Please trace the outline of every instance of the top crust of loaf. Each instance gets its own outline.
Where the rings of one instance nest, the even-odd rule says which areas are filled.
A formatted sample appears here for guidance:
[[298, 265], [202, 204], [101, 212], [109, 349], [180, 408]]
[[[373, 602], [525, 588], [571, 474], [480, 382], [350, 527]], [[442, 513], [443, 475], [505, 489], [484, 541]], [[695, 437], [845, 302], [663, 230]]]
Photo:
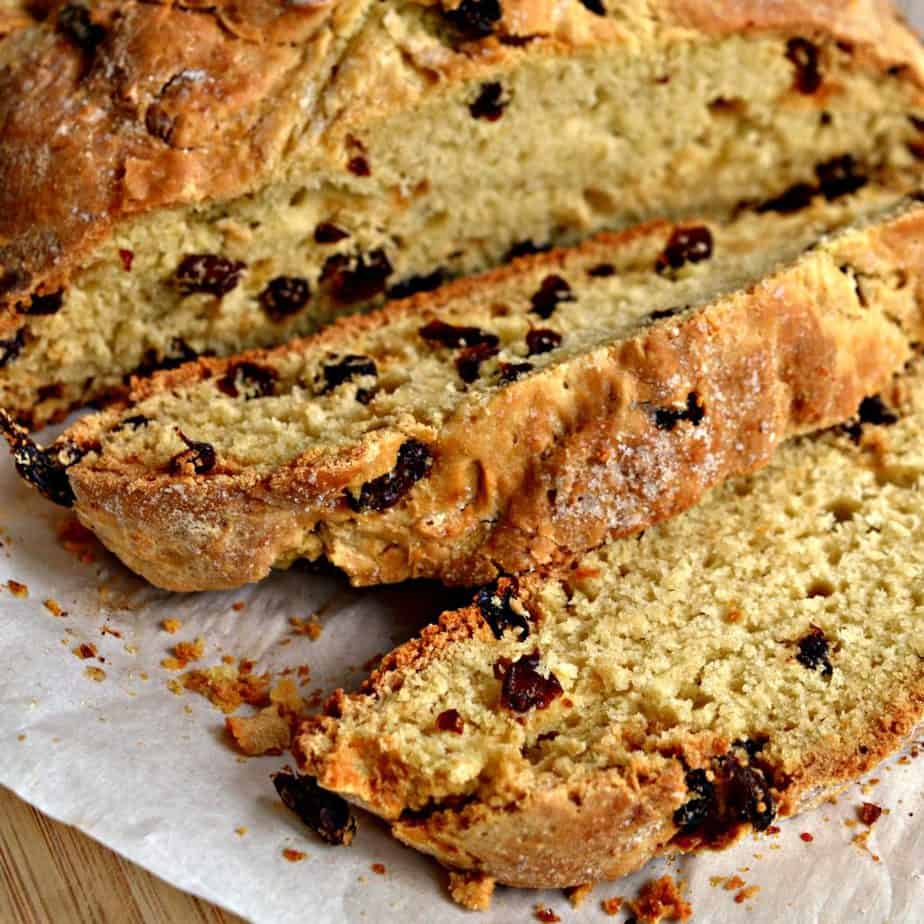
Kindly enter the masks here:
[[[278, 174], [294, 144], [314, 144], [320, 163], [352, 126], [414, 104], [422, 94], [440, 92], [448, 85], [516, 65], [521, 58], [583, 47], [716, 37], [741, 32], [778, 32], [826, 37], [853, 45], [856, 56], [882, 68], [899, 69], [916, 85], [924, 88], [924, 52], [887, 1], [727, 0], [711, 4], [684, 0], [632, 0], [605, 17], [596, 16], [576, 0], [556, 5], [537, 0], [507, 0], [493, 35], [451, 47], [437, 42], [427, 53], [427, 69], [439, 78], [414, 86], [387, 71], [387, 55], [366, 52], [361, 80], [330, 77], [377, 6], [368, 0], [339, 0], [297, 5], [274, 0], [200, 4], [103, 0], [92, 5], [92, 23], [101, 30], [87, 48], [54, 24], [61, 2], [44, 23], [25, 28], [24, 13], [5, 14], [12, 32], [0, 49], [0, 336], [17, 327], [16, 305], [32, 292], [54, 292], [111, 232], [118, 220], [154, 209], [220, 200], [248, 192]], [[158, 131], [158, 120], [173, 120], [166, 141]], [[395, 41], [381, 29], [381, 43]]]

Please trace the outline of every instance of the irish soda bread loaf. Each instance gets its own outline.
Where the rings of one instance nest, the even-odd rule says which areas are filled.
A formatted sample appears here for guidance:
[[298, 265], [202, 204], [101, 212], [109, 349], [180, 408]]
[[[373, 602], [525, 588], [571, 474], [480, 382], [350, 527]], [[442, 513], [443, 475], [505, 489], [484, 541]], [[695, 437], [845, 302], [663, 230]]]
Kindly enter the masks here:
[[443, 278], [485, 268], [513, 248], [573, 240], [595, 229], [709, 208], [727, 212], [742, 202], [805, 196], [806, 185], [847, 173], [856, 181], [876, 166], [906, 167], [924, 153], [924, 54], [886, 0], [389, 0], [96, 1], [13, 5], [13, 12], [49, 10], [44, 22], [16, 30], [0, 44], [0, 402], [29, 424], [40, 424], [78, 402], [121, 386], [127, 373], [277, 342], [394, 292], [432, 288]]
[[[612, 536], [629, 534], [684, 509], [723, 478], [763, 466], [783, 438], [847, 419], [905, 363], [924, 326], [924, 205], [912, 204], [875, 218], [893, 194], [872, 186], [856, 196], [827, 203], [823, 195], [795, 214], [746, 213], [730, 224], [658, 223], [598, 239], [574, 250], [538, 255], [481, 278], [462, 281], [361, 318], [346, 319], [315, 338], [226, 360], [204, 360], [137, 384], [130, 400], [79, 422], [44, 453], [8, 425], [20, 471], [51, 498], [74, 505], [79, 516], [125, 563], [161, 587], [184, 590], [228, 587], [255, 580], [298, 557], [327, 557], [360, 585], [429, 576], [466, 584], [566, 561]], [[870, 221], [816, 245], [818, 232], [866, 214]]]
[[444, 615], [439, 624], [390, 654], [357, 695], [334, 694], [323, 717], [309, 720], [297, 741], [302, 767], [322, 785], [386, 818], [398, 838], [455, 868], [475, 870], [514, 886], [567, 886], [626, 874], [657, 854], [724, 845], [745, 829], [765, 830], [773, 820], [816, 804], [899, 748], [924, 712], [924, 368], [918, 363], [902, 393], [869, 399], [850, 426], [792, 442], [758, 475], [728, 482], [687, 513], [636, 538], [613, 541], [556, 577], [507, 579], [479, 594], [473, 607]]

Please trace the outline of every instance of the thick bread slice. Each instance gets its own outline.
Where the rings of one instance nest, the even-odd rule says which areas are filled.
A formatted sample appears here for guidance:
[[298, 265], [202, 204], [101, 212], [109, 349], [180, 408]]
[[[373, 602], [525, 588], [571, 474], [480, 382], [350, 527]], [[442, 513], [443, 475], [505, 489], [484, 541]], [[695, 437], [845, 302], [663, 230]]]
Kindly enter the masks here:
[[467, 609], [447, 614], [415, 640], [388, 655], [357, 695], [334, 694], [324, 716], [307, 721], [297, 742], [302, 768], [326, 787], [386, 818], [398, 838], [452, 867], [476, 870], [518, 887], [566, 886], [624, 875], [657, 854], [724, 845], [749, 826], [761, 830], [774, 820], [816, 804], [899, 748], [924, 714], [924, 364], [917, 362], [907, 381], [883, 398], [867, 402], [853, 425], [791, 442], [761, 474], [725, 483], [694, 509], [635, 538], [611, 542], [555, 577], [504, 579]]
[[795, 215], [745, 214], [729, 225], [656, 223], [563, 251], [522, 260], [508, 269], [341, 323], [313, 339], [228, 361], [206, 360], [137, 384], [131, 401], [76, 423], [44, 456], [14, 435], [21, 470], [55, 499], [74, 503], [79, 516], [123, 561], [157, 585], [180, 590], [230, 587], [254, 580], [300, 556], [328, 558], [360, 585], [428, 576], [468, 584], [569, 560], [612, 536], [633, 533], [681, 511], [726, 477], [760, 468], [784, 438], [846, 420], [908, 360], [911, 343], [924, 338], [924, 205], [912, 204], [815, 246], [818, 232], [895, 202], [889, 191], [872, 187], [856, 198], [830, 203], [821, 200]]
[[148, 0], [98, 0], [91, 4], [53, 2], [46, 22], [15, 31], [0, 48], [0, 404], [34, 426], [123, 384], [127, 375], [212, 352], [223, 354], [277, 343], [394, 292], [416, 291], [497, 264], [514, 244], [572, 243], [590, 232], [654, 217], [732, 211], [743, 201], [762, 201], [846, 174], [913, 166], [924, 153], [924, 51], [886, 0], [619, 0], [463, 0], [374, 0], [155, 2]]

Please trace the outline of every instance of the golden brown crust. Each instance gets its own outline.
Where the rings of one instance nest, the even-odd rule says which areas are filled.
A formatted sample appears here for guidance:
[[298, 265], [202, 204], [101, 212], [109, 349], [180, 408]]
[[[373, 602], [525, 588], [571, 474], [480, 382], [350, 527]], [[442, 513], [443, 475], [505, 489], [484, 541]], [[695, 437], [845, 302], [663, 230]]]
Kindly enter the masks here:
[[[251, 2], [142, 2], [138, 0], [102, 0], [92, 6], [92, 18], [104, 36], [93, 48], [82, 48], [55, 24], [59, 1], [45, 22], [25, 29], [22, 12], [8, 13], [9, 46], [0, 58], [0, 300], [0, 334], [7, 334], [20, 324], [14, 307], [32, 292], [60, 288], [124, 218], [161, 208], [228, 198], [245, 193], [273, 176], [287, 146], [316, 114], [302, 105], [306, 90], [322, 88], [347, 40], [361, 28], [373, 5], [367, 0], [324, 0], [296, 5], [278, 0]], [[595, 16], [577, 1], [554, 5], [540, 0], [507, 0], [496, 34], [427, 60], [427, 71], [441, 75], [440, 88], [531, 55], [629, 41], [634, 29], [640, 36], [658, 30], [686, 38], [775, 31], [804, 32], [853, 45], [857, 55], [881, 69], [900, 68], [924, 87], [924, 53], [887, 0], [809, 2], [805, 0], [730, 0], [706, 4], [689, 0], [637, 0], [621, 5], [617, 18]], [[331, 137], [341, 137], [352, 124], [413, 103], [405, 88], [387, 86], [388, 74], [370, 74], [350, 90], [350, 98], [329, 125]], [[373, 66], [380, 51], [367, 41], [350, 50], [360, 71], [365, 53]]]
[[[300, 549], [326, 555], [359, 585], [433, 575], [461, 585], [565, 562], [608, 537], [631, 534], [691, 506], [711, 485], [762, 466], [786, 437], [841, 422], [853, 415], [862, 398], [882, 390], [910, 356], [910, 344], [922, 336], [924, 208], [918, 207], [860, 233], [850, 255], [867, 279], [903, 273], [911, 283], [900, 306], [890, 304], [890, 291], [859, 283], [822, 250], [752, 288], [669, 323], [654, 325], [634, 339], [586, 353], [501, 389], [482, 402], [468, 402], [437, 432], [409, 433], [389, 428], [342, 452], [315, 450], [266, 475], [232, 470], [202, 480], [88, 461], [69, 470], [79, 517], [125, 562], [154, 583], [177, 590], [229, 587], [262, 578], [274, 563]], [[393, 468], [399, 447], [409, 437], [424, 439], [435, 457], [432, 469], [399, 505], [381, 513], [351, 511], [342, 493]], [[515, 267], [339, 325], [311, 343], [328, 344], [406, 311], [420, 312], [517, 272]], [[177, 386], [224, 366], [210, 359], [138, 386], [137, 396]], [[698, 426], [658, 427], [656, 408], [684, 408], [692, 394], [706, 413]], [[89, 445], [118, 415], [78, 423], [69, 436]], [[584, 246], [587, 257], [628, 239], [618, 234]], [[537, 264], [553, 268], [569, 257], [562, 251], [541, 256]], [[666, 226], [656, 224], [630, 234], [666, 235]], [[901, 307], [903, 328], [890, 318]]]

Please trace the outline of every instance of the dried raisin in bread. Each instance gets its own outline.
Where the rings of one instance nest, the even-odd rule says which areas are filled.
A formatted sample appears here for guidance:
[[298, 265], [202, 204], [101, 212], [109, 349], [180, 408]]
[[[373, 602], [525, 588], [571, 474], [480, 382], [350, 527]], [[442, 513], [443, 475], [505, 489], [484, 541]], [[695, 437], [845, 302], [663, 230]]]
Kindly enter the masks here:
[[[346, 319], [312, 339], [227, 360], [205, 360], [137, 383], [131, 399], [78, 422], [44, 453], [7, 424], [19, 470], [54, 500], [73, 504], [81, 520], [130, 566], [159, 586], [181, 590], [229, 587], [252, 581], [296, 558], [325, 556], [360, 585], [428, 576], [466, 585], [569, 560], [611, 536], [635, 532], [694, 503], [704, 490], [732, 475], [757, 469], [785, 437], [847, 420], [864, 397], [881, 389], [924, 337], [924, 205], [912, 202], [880, 215], [895, 193], [871, 187], [854, 197], [829, 203], [822, 197], [795, 215], [746, 213], [730, 224], [656, 223], [589, 242], [582, 247], [522, 259], [507, 269], [453, 284], [363, 317]], [[819, 233], [865, 215], [858, 226], [818, 243]]]
[[324, 787], [384, 817], [397, 837], [455, 869], [468, 869], [519, 887], [560, 887], [624, 875], [657, 854], [724, 846], [742, 832], [813, 806], [899, 748], [924, 715], [924, 367], [919, 361], [896, 391], [867, 400], [850, 425], [788, 443], [764, 471], [717, 487], [700, 505], [639, 537], [613, 541], [556, 576], [505, 579], [389, 655], [356, 695], [334, 694], [322, 716], [307, 720], [296, 744], [302, 768]]
[[820, 185], [828, 190], [856, 188], [873, 169], [913, 167], [924, 152], [924, 52], [886, 0], [814, 3], [803, 0], [638, 0], [544, 3], [533, 0], [376, 0], [159, 2], [100, 0], [56, 4], [46, 21], [10, 35], [0, 54], [0, 403], [32, 426], [54, 418], [76, 403], [122, 387], [127, 374], [291, 339], [335, 315], [494, 265], [511, 249], [573, 242], [600, 228], [614, 229], [649, 218], [735, 209], [741, 201], [771, 201], [794, 208]]

